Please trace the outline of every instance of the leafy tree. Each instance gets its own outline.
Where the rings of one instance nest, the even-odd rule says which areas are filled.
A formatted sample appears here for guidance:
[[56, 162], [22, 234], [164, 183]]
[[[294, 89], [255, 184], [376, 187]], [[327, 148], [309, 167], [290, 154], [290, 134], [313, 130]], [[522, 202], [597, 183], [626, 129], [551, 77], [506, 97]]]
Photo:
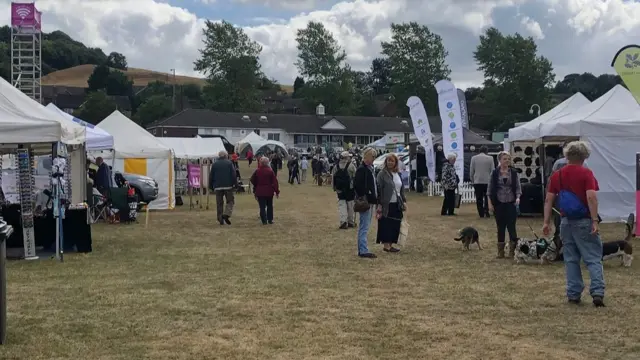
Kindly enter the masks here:
[[96, 91], [89, 93], [84, 104], [82, 104], [80, 108], [75, 111], [73, 115], [83, 120], [95, 125], [101, 121], [116, 110], [117, 106], [115, 102], [107, 96], [105, 92], [101, 91]]
[[465, 97], [467, 101], [482, 101], [483, 99], [483, 93], [482, 95], [483, 88], [477, 87], [470, 87], [465, 90]]
[[414, 22], [391, 25], [392, 38], [390, 42], [382, 42], [382, 53], [388, 60], [391, 66], [391, 78], [394, 82], [391, 86], [391, 92], [398, 108], [402, 110], [404, 115], [408, 114], [408, 109], [405, 104], [409, 97], [415, 95], [421, 98], [423, 102], [432, 112], [437, 110], [437, 96], [434, 85], [437, 81], [448, 78], [451, 72], [445, 61], [448, 54], [444, 47], [441, 37], [430, 31], [428, 27]]
[[107, 60], [107, 65], [112, 68], [122, 70], [127, 70], [128, 65], [127, 62], [126, 58], [123, 54], [115, 52], [112, 52], [108, 55]]
[[329, 31], [321, 23], [310, 21], [305, 29], [298, 30], [297, 37], [298, 58], [296, 65], [301, 75], [307, 79], [303, 87], [298, 91], [310, 108], [314, 108], [321, 102], [331, 114], [340, 115], [352, 115], [356, 110], [357, 106], [354, 100], [355, 91], [353, 74], [349, 66], [345, 62], [346, 54]]
[[200, 108], [204, 106], [203, 99], [203, 93], [202, 89], [199, 85], [193, 84], [187, 84], [182, 86], [181, 91], [182, 94], [193, 108]]
[[132, 96], [132, 89], [133, 83], [122, 71], [112, 70], [107, 78], [106, 88], [105, 88], [108, 95], [117, 96]]
[[88, 85], [88, 90], [91, 91], [101, 90], [106, 88], [111, 72], [110, 68], [105, 65], [99, 65], [94, 68], [92, 73], [89, 77], [87, 81]]
[[340, 77], [344, 69], [344, 62], [346, 59], [346, 53], [339, 45], [331, 33], [319, 22], [310, 21], [305, 29], [298, 29], [296, 38], [298, 53], [298, 59], [295, 63], [302, 76], [316, 83], [324, 83], [331, 82]]
[[261, 93], [258, 88], [264, 79], [259, 62], [259, 55], [262, 49], [258, 43], [250, 39], [243, 30], [226, 21], [219, 23], [207, 21], [203, 32], [204, 48], [200, 50], [201, 58], [194, 63], [196, 71], [206, 73], [209, 83], [203, 90], [207, 106], [215, 110], [239, 112], [254, 109], [259, 109]]
[[525, 38], [518, 34], [505, 36], [495, 28], [488, 28], [480, 38], [480, 43], [474, 53], [474, 58], [478, 65], [478, 69], [484, 73], [485, 103], [491, 107], [493, 115], [489, 130], [505, 130], [513, 126], [513, 122], [517, 120], [526, 120], [530, 106], [535, 103], [539, 104], [544, 112], [548, 107], [552, 85], [555, 76], [551, 62], [543, 56], [537, 55], [537, 45], [532, 37]]
[[577, 74], [576, 73], [566, 75], [563, 80], [560, 81], [556, 84], [553, 92], [557, 94], [573, 94], [580, 91], [587, 98], [592, 101], [603, 95], [616, 85], [619, 84], [623, 84], [622, 79], [617, 75], [607, 74], [603, 74], [597, 77], [590, 73]]
[[391, 90], [392, 84], [391, 74], [392, 70], [391, 63], [388, 58], [377, 58], [372, 61], [370, 69], [368, 73], [368, 79], [369, 85], [372, 89], [375, 95], [379, 95], [388, 94]]
[[305, 83], [304, 79], [303, 78], [298, 76], [295, 80], [293, 86], [293, 92], [292, 97], [295, 98], [299, 98], [300, 96], [300, 90], [304, 87]]
[[158, 94], [150, 97], [140, 105], [134, 117], [134, 121], [143, 126], [147, 125], [153, 122], [169, 116], [173, 113], [172, 109], [171, 98], [162, 94]]

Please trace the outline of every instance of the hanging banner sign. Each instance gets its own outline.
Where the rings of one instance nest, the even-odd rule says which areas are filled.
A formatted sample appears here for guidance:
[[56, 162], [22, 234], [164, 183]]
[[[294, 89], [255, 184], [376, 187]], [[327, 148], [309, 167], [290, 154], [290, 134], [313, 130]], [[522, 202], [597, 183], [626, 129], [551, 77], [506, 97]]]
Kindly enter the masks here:
[[428, 176], [432, 182], [436, 182], [436, 168], [435, 155], [432, 136], [427, 114], [422, 102], [417, 96], [412, 96], [407, 100], [407, 104], [412, 121], [415, 134], [418, 140], [425, 150], [425, 154]]
[[454, 85], [449, 80], [441, 80], [434, 85], [438, 94], [438, 102], [441, 120], [442, 120], [442, 132], [443, 150], [445, 155], [454, 154], [456, 155], [455, 169], [460, 181], [464, 181], [464, 145], [462, 119], [460, 105], [460, 100], [458, 97], [458, 92]]
[[196, 188], [200, 188], [200, 187], [201, 182], [200, 181], [201, 177], [200, 166], [195, 164], [188, 164], [187, 166], [189, 187]]

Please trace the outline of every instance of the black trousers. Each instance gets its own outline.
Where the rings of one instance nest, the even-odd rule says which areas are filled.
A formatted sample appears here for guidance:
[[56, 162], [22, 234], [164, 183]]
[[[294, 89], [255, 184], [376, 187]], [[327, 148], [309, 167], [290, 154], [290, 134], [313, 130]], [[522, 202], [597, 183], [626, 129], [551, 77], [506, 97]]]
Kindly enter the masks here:
[[508, 231], [509, 235], [510, 242], [516, 242], [518, 238], [516, 229], [517, 213], [516, 207], [514, 203], [499, 203], [494, 205], [495, 214], [495, 219], [497, 227], [498, 239], [498, 243], [504, 243], [505, 239], [506, 231]]
[[268, 197], [258, 197], [258, 201], [260, 212], [260, 216], [262, 223], [266, 223], [272, 221], [273, 221], [273, 196]]
[[475, 195], [477, 208], [478, 213], [480, 217], [484, 217], [489, 214], [488, 209], [488, 205], [487, 192], [488, 184], [474, 184]]
[[454, 214], [455, 206], [455, 190], [444, 190], [444, 198], [441, 213], [441, 215], [452, 215]]

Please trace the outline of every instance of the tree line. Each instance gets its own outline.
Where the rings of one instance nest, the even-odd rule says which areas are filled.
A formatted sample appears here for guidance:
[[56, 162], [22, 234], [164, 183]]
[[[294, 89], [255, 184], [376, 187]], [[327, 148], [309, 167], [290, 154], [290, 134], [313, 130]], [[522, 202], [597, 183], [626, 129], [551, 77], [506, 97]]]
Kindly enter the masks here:
[[[408, 116], [408, 110], [405, 104], [408, 97], [416, 95], [422, 99], [430, 114], [438, 114], [437, 97], [433, 84], [442, 79], [450, 79], [451, 71], [446, 61], [448, 53], [441, 37], [426, 26], [415, 22], [391, 24], [391, 40], [382, 42], [380, 56], [372, 60], [369, 71], [356, 71], [349, 66], [345, 49], [341, 48], [331, 32], [321, 23], [312, 21], [296, 33], [298, 56], [295, 65], [299, 73], [294, 82], [293, 97], [302, 99], [309, 110], [321, 102], [332, 115], [381, 116], [376, 101], [381, 99], [392, 104], [399, 116]], [[473, 58], [484, 77], [482, 87], [466, 89], [467, 101], [483, 106], [487, 115], [477, 120], [472, 126], [491, 131], [508, 129], [516, 122], [532, 119], [529, 110], [532, 104], [539, 104], [545, 112], [562, 99], [578, 91], [593, 100], [623, 81], [616, 75], [570, 74], [556, 84], [552, 62], [540, 54], [533, 38], [517, 34], [504, 34], [494, 27], [485, 30], [473, 54]], [[205, 101], [205, 106], [218, 110], [240, 112], [257, 111], [260, 107], [260, 91], [256, 85], [266, 78], [261, 69], [259, 58], [262, 48], [239, 28], [225, 21], [219, 23], [207, 22], [203, 34], [206, 46], [200, 51], [201, 57], [195, 64], [195, 69], [206, 74], [210, 85], [203, 90], [205, 97], [216, 101]]]
[[[265, 91], [279, 91], [280, 86], [263, 72], [260, 62], [262, 47], [241, 29], [226, 21], [214, 22], [207, 21], [203, 30], [204, 45], [200, 51], [200, 57], [194, 63], [194, 69], [207, 77], [206, 86], [186, 85], [176, 86], [175, 95], [173, 85], [158, 81], [151, 83], [142, 90], [134, 91], [132, 83], [123, 72], [127, 67], [126, 57], [116, 52], [105, 54], [101, 49], [88, 47], [60, 31], [43, 34], [42, 57], [44, 74], [84, 64], [98, 65], [88, 81], [88, 98], [75, 115], [96, 124], [117, 107], [114, 96], [128, 98], [134, 119], [143, 126], [170, 115], [185, 106], [232, 112], [262, 112]], [[441, 37], [426, 26], [415, 22], [391, 24], [391, 40], [382, 42], [380, 55], [372, 61], [367, 71], [356, 71], [348, 64], [346, 50], [341, 48], [332, 33], [321, 23], [312, 21], [296, 33], [298, 56], [295, 63], [299, 76], [294, 79], [292, 97], [300, 100], [310, 112], [321, 102], [331, 115], [381, 116], [378, 102], [390, 104], [398, 116], [407, 116], [406, 99], [415, 94], [422, 99], [430, 114], [437, 114], [437, 96], [433, 84], [441, 79], [449, 79], [451, 71], [447, 63], [448, 53]], [[465, 90], [467, 101], [483, 106], [488, 115], [471, 121], [472, 126], [489, 131], [509, 129], [514, 122], [530, 120], [529, 107], [536, 102], [546, 111], [559, 101], [553, 94], [569, 95], [579, 91], [592, 101], [622, 81], [617, 75], [569, 74], [556, 84], [552, 63], [539, 53], [533, 38], [501, 33], [497, 28], [488, 28], [481, 36], [472, 57], [485, 78], [482, 86]], [[10, 81], [10, 27], [0, 27], [0, 75]]]

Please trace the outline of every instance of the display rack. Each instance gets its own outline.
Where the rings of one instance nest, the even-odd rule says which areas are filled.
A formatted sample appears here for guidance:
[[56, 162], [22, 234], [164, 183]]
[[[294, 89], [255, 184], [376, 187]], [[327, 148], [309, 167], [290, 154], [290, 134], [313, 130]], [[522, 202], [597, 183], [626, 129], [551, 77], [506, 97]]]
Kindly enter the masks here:
[[24, 259], [29, 260], [39, 259], [36, 255], [33, 206], [35, 200], [34, 195], [35, 180], [33, 174], [33, 158], [28, 149], [17, 149], [16, 154], [16, 171], [18, 188], [21, 207], [22, 228], [24, 243]]

